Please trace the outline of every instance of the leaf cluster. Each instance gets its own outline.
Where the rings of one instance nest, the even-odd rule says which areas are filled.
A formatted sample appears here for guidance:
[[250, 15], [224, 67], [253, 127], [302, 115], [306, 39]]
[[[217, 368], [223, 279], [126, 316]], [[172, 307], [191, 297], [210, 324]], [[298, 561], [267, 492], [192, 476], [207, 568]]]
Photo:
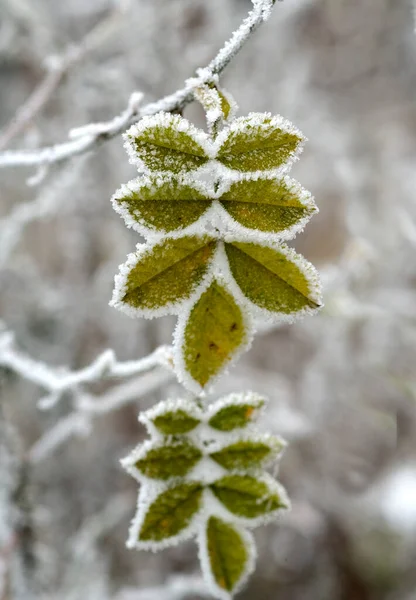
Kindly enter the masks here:
[[151, 439], [138, 446], [122, 463], [125, 468], [141, 485], [138, 503], [138, 510], [130, 531], [129, 545], [136, 548], [157, 550], [196, 535], [204, 575], [217, 598], [230, 598], [244, 583], [254, 567], [255, 549], [252, 537], [247, 529], [275, 518], [280, 511], [288, 508], [289, 504], [285, 491], [264, 469], [279, 459], [286, 443], [279, 438], [259, 432], [254, 424], [265, 401], [254, 393], [234, 394], [218, 401], [204, 410], [191, 400], [168, 400], [141, 414], [139, 418], [146, 426]]
[[113, 206], [129, 226], [145, 236], [147, 242], [138, 246], [136, 252], [130, 255], [117, 276], [112, 304], [130, 315], [150, 318], [170, 314], [178, 314], [178, 324], [174, 336], [175, 366], [179, 379], [190, 389], [198, 393], [205, 389], [231, 361], [250, 345], [254, 332], [254, 320], [258, 317], [282, 321], [314, 313], [321, 305], [319, 277], [313, 266], [283, 242], [295, 236], [317, 210], [311, 195], [287, 175], [287, 171], [302, 149], [304, 139], [301, 133], [283, 118], [265, 113], [252, 113], [245, 117], [235, 118], [231, 99], [214, 87], [206, 86], [194, 92], [206, 109], [209, 133], [199, 130], [181, 116], [163, 113], [143, 119], [125, 134], [126, 148], [132, 162], [145, 174], [120, 188], [112, 198]]

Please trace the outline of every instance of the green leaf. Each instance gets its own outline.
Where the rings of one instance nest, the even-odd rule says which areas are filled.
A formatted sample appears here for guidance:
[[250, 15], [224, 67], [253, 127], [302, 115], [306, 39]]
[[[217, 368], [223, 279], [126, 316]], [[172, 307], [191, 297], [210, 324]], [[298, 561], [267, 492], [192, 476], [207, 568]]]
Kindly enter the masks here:
[[133, 307], [141, 309], [156, 309], [179, 301], [188, 298], [202, 280], [208, 268], [216, 247], [216, 242], [208, 236], [185, 236], [177, 239], [167, 239], [147, 250], [129, 272], [122, 301]]
[[264, 400], [260, 400], [239, 404], [232, 404], [222, 407], [213, 415], [209, 421], [209, 425], [213, 428], [222, 431], [231, 431], [235, 429], [245, 427], [257, 417], [258, 411], [264, 404]]
[[[225, 246], [226, 251], [232, 275], [246, 297], [259, 307], [269, 311], [288, 314], [295, 313], [305, 308], [316, 309], [319, 305], [319, 298], [316, 298], [316, 290], [306, 276], [304, 270], [309, 269], [316, 278], [314, 268], [301, 257], [293, 252], [285, 251], [287, 247], [281, 246], [279, 250], [271, 247], [249, 243], [234, 242]], [[303, 271], [293, 259], [305, 264]]]
[[166, 480], [175, 477], [184, 477], [199, 461], [202, 457], [202, 453], [197, 447], [187, 440], [172, 443], [168, 443], [158, 448], [152, 448], [140, 459], [135, 463], [135, 467], [145, 476], [154, 479]]
[[125, 136], [127, 149], [133, 162], [137, 163], [150, 171], [178, 173], [195, 169], [206, 163], [208, 159], [203, 144], [207, 137], [205, 133], [197, 129], [188, 121], [179, 115], [173, 115], [169, 113], [160, 113], [153, 116], [145, 117], [126, 132]]
[[235, 352], [247, 339], [242, 313], [232, 296], [215, 280], [196, 303], [190, 314], [185, 328], [183, 352], [186, 368], [194, 380], [203, 386], [227, 364]]
[[197, 482], [183, 484], [170, 488], [160, 494], [148, 509], [139, 533], [139, 541], [161, 541], [176, 535], [190, 525], [192, 519], [201, 507], [201, 502], [203, 490], [202, 484]]
[[229, 511], [238, 516], [251, 519], [273, 512], [281, 508], [287, 508], [285, 500], [281, 498], [277, 491], [271, 489], [265, 482], [250, 476], [231, 475], [223, 478], [217, 481], [210, 486], [215, 495], [225, 506]]
[[232, 106], [230, 100], [225, 93], [217, 88], [217, 91], [219, 95], [220, 99], [222, 112], [224, 117], [224, 120], [228, 120], [232, 112]]
[[200, 421], [188, 413], [181, 409], [177, 409], [179, 410], [167, 412], [156, 417], [153, 422], [157, 429], [166, 435], [173, 435], [184, 434], [189, 432], [197, 427]]
[[269, 460], [279, 454], [284, 446], [275, 438], [271, 438], [267, 442], [255, 440], [242, 440], [227, 446], [216, 452], [209, 455], [212, 459], [226, 469], [231, 470], [245, 470], [262, 466]]
[[113, 196], [113, 205], [116, 211], [123, 216], [127, 224], [139, 230], [143, 227], [154, 230], [161, 230], [169, 232], [186, 227], [198, 220], [210, 206], [212, 201], [199, 191], [175, 178], [164, 180], [156, 176], [151, 177], [143, 177], [124, 186]]
[[235, 527], [216, 517], [211, 516], [208, 520], [206, 534], [207, 551], [210, 569], [214, 579], [218, 587], [228, 592], [232, 593], [238, 585], [247, 569], [247, 565], [249, 560], [249, 551], [242, 536]]
[[245, 227], [258, 230], [263, 232], [278, 233], [292, 229], [296, 229], [296, 225], [303, 226], [317, 209], [309, 194], [293, 181], [288, 178], [282, 179], [262, 179], [241, 181], [233, 184], [228, 191], [220, 199], [221, 204], [234, 219]]
[[290, 123], [279, 117], [272, 117], [266, 113], [252, 113], [248, 116], [235, 119], [228, 130], [224, 130], [220, 138], [221, 144], [216, 158], [227, 167], [245, 172], [252, 171], [263, 171], [275, 169], [286, 163], [294, 157], [304, 139], [301, 133], [294, 128]]

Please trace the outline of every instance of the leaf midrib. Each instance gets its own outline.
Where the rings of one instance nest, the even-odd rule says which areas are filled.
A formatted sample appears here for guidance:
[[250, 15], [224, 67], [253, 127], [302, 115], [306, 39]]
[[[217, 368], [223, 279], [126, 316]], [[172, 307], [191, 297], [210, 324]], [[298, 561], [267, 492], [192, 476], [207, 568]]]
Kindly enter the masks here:
[[[201, 494], [203, 490], [203, 486], [199, 484], [194, 486], [187, 497], [177, 504], [175, 506], [175, 510], [181, 507], [188, 502], [192, 496], [197, 494]], [[152, 522], [152, 527], [158, 527], [163, 521], [169, 513], [166, 512], [164, 517], [163, 515], [159, 520]], [[200, 507], [198, 507], [196, 511], [193, 512], [190, 518], [198, 511]], [[149, 530], [149, 527], [146, 528]], [[143, 533], [143, 530], [140, 532]], [[173, 490], [174, 488], [170, 488]], [[148, 507], [151, 508], [152, 506]], [[170, 537], [172, 536], [167, 536]]]
[[290, 283], [283, 277], [279, 274], [262, 263], [248, 253], [243, 250], [232, 243], [225, 243], [226, 246], [232, 246], [236, 250], [240, 252], [246, 256], [250, 259], [255, 263], [267, 271], [271, 273], [283, 282], [289, 287], [293, 290], [300, 294], [306, 299], [308, 303], [314, 307], [318, 308], [321, 304], [316, 303], [295, 286]]
[[[145, 281], [131, 289], [126, 293], [125, 297], [145, 285], [159, 276], [163, 273], [167, 273], [181, 262], [186, 259], [191, 257], [198, 252], [205, 246], [207, 246], [212, 243], [216, 243], [214, 239], [210, 239], [207, 243], [202, 244], [197, 248], [190, 253], [173, 262], [170, 266], [165, 269], [158, 271], [155, 273]], [[212, 259], [212, 255], [210, 259]]]

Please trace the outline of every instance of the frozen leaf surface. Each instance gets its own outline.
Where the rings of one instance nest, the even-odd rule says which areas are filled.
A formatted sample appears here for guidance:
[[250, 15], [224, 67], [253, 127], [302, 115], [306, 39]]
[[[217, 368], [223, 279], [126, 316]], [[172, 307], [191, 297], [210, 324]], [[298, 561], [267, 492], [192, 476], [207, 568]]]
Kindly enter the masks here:
[[270, 178], [261, 178], [253, 180], [245, 180], [233, 183], [228, 191], [221, 196], [220, 201], [222, 205], [235, 220], [246, 228], [276, 234], [286, 233], [285, 238], [292, 236], [303, 227], [317, 209], [309, 193], [298, 184], [287, 177], [282, 179]]
[[259, 410], [264, 404], [264, 399], [259, 397], [253, 397], [249, 399], [233, 397], [227, 400], [224, 406], [221, 402], [219, 407], [209, 420], [209, 426], [223, 432], [228, 432], [239, 428], [243, 428], [250, 424], [258, 416]]
[[259, 517], [275, 511], [282, 508], [287, 508], [285, 501], [279, 495], [277, 491], [272, 489], [265, 482], [254, 477], [244, 475], [231, 475], [223, 478], [212, 484], [211, 489], [215, 495], [230, 512], [238, 516], [250, 519]]
[[200, 483], [194, 482], [192, 483], [184, 483], [168, 489], [160, 494], [153, 503], [149, 506], [139, 533], [139, 541], [161, 541], [167, 538], [175, 536], [188, 527], [195, 515], [201, 507], [201, 500], [203, 487]]
[[147, 249], [144, 253], [138, 255], [136, 262], [129, 269], [121, 301], [137, 309], [155, 309], [176, 303], [190, 296], [202, 280], [207, 271], [215, 250], [216, 242], [208, 236], [186, 236], [178, 239], [166, 239], [160, 243]]
[[246, 117], [241, 117], [234, 120], [228, 129], [224, 130], [218, 137], [219, 150], [216, 158], [226, 166], [232, 169], [245, 172], [268, 171], [276, 169], [293, 160], [301, 149], [304, 138], [300, 132], [287, 121], [280, 117], [273, 117], [267, 113], [251, 113]]
[[200, 421], [187, 412], [182, 409], [179, 409], [175, 411], [169, 411], [154, 418], [153, 422], [156, 428], [162, 433], [166, 435], [176, 435], [188, 433], [194, 429], [199, 425]]
[[239, 471], [252, 469], [262, 467], [273, 458], [279, 454], [283, 447], [279, 440], [270, 436], [264, 439], [243, 439], [227, 446], [216, 452], [209, 454], [212, 459], [226, 469]]
[[126, 143], [126, 148], [132, 162], [145, 171], [178, 173], [185, 172], [198, 168], [208, 161], [207, 148], [209, 144], [209, 138], [203, 131], [196, 128], [188, 121], [179, 115], [173, 115], [169, 113], [158, 113], [157, 115], [145, 117], [127, 131], [124, 135]]
[[[307, 309], [313, 310], [319, 307], [320, 299], [317, 290], [316, 276], [314, 268], [299, 255], [283, 246], [277, 248], [251, 243], [232, 242], [225, 245], [226, 252], [232, 275], [246, 297], [252, 302], [261, 308], [273, 312], [291, 314]], [[307, 272], [311, 274], [312, 278], [307, 276]]]
[[146, 229], [157, 231], [170, 232], [187, 227], [199, 219], [212, 203], [212, 199], [206, 197], [203, 193], [181, 179], [171, 177], [166, 179], [159, 176], [141, 177], [123, 186], [113, 197], [113, 205], [116, 211], [123, 216], [127, 225], [131, 226], [140, 232], [146, 233]]
[[241, 310], [230, 293], [221, 285], [217, 281], [213, 281], [209, 288], [203, 293], [192, 309], [185, 328], [183, 344], [183, 352], [186, 368], [192, 378], [202, 386], [206, 385], [212, 377], [216, 375], [231, 359], [238, 348], [245, 343], [247, 335]]
[[141, 458], [135, 464], [136, 468], [144, 475], [148, 478], [165, 480], [176, 477], [184, 477], [198, 462], [202, 457], [201, 451], [193, 444], [190, 441], [186, 440], [171, 443], [167, 443], [158, 448], [152, 448]]
[[215, 583], [220, 589], [232, 594], [236, 591], [249, 568], [251, 549], [247, 539], [237, 527], [215, 516], [211, 516], [208, 520], [206, 526], [206, 549], [210, 574]]

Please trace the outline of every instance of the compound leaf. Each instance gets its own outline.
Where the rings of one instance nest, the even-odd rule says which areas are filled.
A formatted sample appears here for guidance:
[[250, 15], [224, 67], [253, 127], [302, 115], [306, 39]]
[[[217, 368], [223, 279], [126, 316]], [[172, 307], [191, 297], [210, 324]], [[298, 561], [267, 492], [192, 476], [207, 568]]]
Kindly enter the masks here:
[[229, 362], [236, 350], [245, 342], [247, 337], [242, 312], [230, 294], [217, 281], [213, 281], [209, 288], [203, 293], [192, 309], [185, 327], [183, 346], [183, 354], [186, 368], [189, 373], [202, 387]]
[[144, 456], [135, 463], [135, 467], [144, 475], [148, 478], [166, 480], [175, 477], [184, 477], [199, 461], [202, 457], [202, 452], [193, 444], [189, 440], [177, 441], [179, 442], [168, 443], [156, 448], [149, 449]]
[[202, 131], [197, 129], [188, 121], [179, 115], [173, 115], [169, 113], [158, 113], [157, 115], [145, 117], [127, 131], [124, 135], [127, 150], [133, 163], [137, 164], [142, 169], [154, 172], [163, 172], [180, 173], [196, 169], [208, 161], [206, 150], [208, 142], [208, 136]]
[[223, 448], [220, 450], [210, 454], [211, 459], [212, 459], [223, 467], [228, 470], [247, 470], [263, 466], [271, 459], [277, 456], [284, 446], [277, 438], [268, 437], [263, 440], [250, 439], [240, 440]]
[[121, 301], [137, 309], [157, 309], [188, 298], [202, 280], [207, 271], [216, 247], [216, 242], [208, 236], [186, 236], [176, 239], [166, 239], [160, 243], [147, 249], [144, 253], [140, 254], [137, 261], [128, 272]]
[[210, 206], [213, 201], [193, 187], [176, 178], [162, 178], [158, 176], [151, 176], [138, 179], [123, 185], [113, 197], [113, 205], [116, 211], [123, 216], [127, 224], [138, 230], [147, 229], [169, 232], [187, 227], [199, 219]]
[[277, 179], [268, 179], [246, 180], [234, 183], [230, 188], [220, 199], [221, 204], [236, 221], [245, 227], [263, 232], [278, 233], [286, 232], [290, 235], [303, 227], [317, 209], [310, 195], [299, 185], [289, 178]]
[[[226, 251], [232, 275], [246, 297], [260, 308], [273, 312], [288, 314], [296, 313], [306, 308], [315, 309], [320, 306], [320, 299], [317, 290], [317, 278], [314, 268], [302, 257], [282, 245], [278, 249], [267, 246], [250, 243], [233, 242], [225, 244]], [[309, 272], [310, 277], [305, 276], [305, 272]]]
[[265, 482], [254, 477], [243, 475], [229, 475], [217, 481], [211, 485], [211, 489], [215, 495], [225, 506], [230, 512], [238, 516], [250, 519], [269, 514], [281, 508], [288, 508], [285, 499], [281, 497], [277, 491], [270, 488]]
[[203, 486], [198, 482], [184, 483], [168, 489], [160, 494], [152, 503], [148, 508], [139, 532], [139, 541], [161, 541], [174, 536], [178, 534], [189, 526], [193, 518], [200, 508], [203, 490]]
[[280, 117], [273, 117], [267, 113], [251, 113], [247, 116], [235, 119], [227, 130], [223, 131], [218, 138], [220, 146], [216, 158], [227, 167], [244, 172], [255, 171], [266, 171], [276, 169], [293, 159], [300, 149], [304, 139], [301, 133], [287, 121]]
[[202, 550], [207, 553], [210, 574], [216, 585], [221, 590], [227, 591], [230, 595], [234, 593], [248, 573], [251, 550], [247, 542], [247, 534], [243, 535], [235, 526], [228, 523], [217, 517], [211, 516], [208, 520], [206, 526], [206, 549]]

